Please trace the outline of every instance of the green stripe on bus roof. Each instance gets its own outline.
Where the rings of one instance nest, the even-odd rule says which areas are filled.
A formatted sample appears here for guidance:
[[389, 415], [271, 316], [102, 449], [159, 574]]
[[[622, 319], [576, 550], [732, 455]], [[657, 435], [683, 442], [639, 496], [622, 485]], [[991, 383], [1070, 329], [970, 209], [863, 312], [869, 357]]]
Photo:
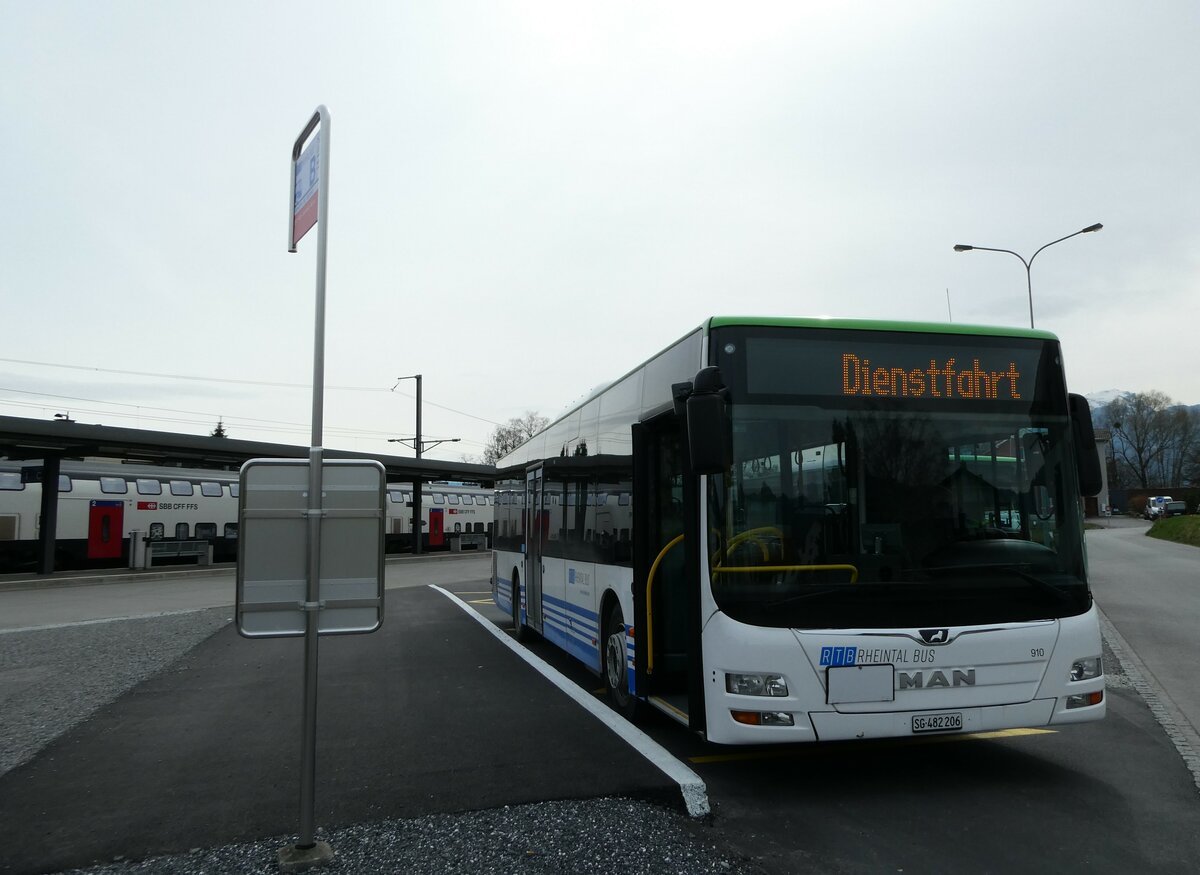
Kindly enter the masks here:
[[956, 323], [888, 321], [864, 319], [765, 317], [741, 316], [717, 316], [710, 319], [707, 325], [708, 329], [737, 326], [819, 328], [924, 333], [976, 335], [1057, 340], [1056, 334], [1038, 329], [1026, 329], [1007, 326], [990, 326]]

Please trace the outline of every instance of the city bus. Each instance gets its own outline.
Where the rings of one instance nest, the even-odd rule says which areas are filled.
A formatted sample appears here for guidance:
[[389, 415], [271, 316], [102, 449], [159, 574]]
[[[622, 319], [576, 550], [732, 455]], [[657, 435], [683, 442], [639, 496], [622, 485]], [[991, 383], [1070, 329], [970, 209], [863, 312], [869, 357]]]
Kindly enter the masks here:
[[1105, 712], [1101, 633], [1087, 578], [1081, 497], [1100, 490], [1100, 469], [1087, 401], [1067, 392], [1059, 341], [1046, 331], [959, 325], [788, 318], [714, 317], [624, 376], [588, 397], [498, 463], [492, 583], [494, 602], [511, 615], [518, 639], [534, 632], [576, 657], [601, 678], [613, 706], [631, 718], [646, 707], [659, 710], [715, 744], [754, 744], [875, 738], [1069, 724], [1101, 719]]

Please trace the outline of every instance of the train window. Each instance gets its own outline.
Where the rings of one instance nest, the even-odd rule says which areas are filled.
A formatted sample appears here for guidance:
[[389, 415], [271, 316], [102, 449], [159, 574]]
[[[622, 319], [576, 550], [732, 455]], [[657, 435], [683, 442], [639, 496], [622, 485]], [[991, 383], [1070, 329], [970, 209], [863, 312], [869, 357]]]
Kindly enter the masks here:
[[470, 495], [461, 495], [463, 505], [470, 505], [475, 503], [475, 499]]
[[70, 493], [73, 489], [73, 484], [71, 479], [68, 475], [60, 474], [59, 477], [59, 488], [58, 486], [59, 493]]
[[458, 505], [460, 502], [460, 496], [456, 494], [448, 494], [447, 499], [448, 503], [452, 505]]
[[155, 479], [138, 478], [136, 481], [136, 486], [138, 494], [143, 495], [162, 495], [162, 483]]
[[0, 472], [0, 490], [9, 491], [20, 491], [24, 489], [24, 485], [21, 480], [21, 474], [14, 472]]
[[188, 481], [174, 480], [170, 480], [170, 491], [172, 496], [192, 496], [194, 493], [194, 488], [192, 483]]
[[238, 536], [238, 523], [226, 523], [224, 527], [224, 537], [227, 539], [236, 539]]
[[209, 497], [221, 497], [223, 493], [222, 484], [215, 482], [201, 482], [201, 495]]
[[398, 490], [389, 490], [388, 494], [389, 500], [393, 503], [402, 503], [404, 500], [404, 493]]
[[128, 485], [126, 480], [122, 477], [102, 477], [99, 479], [101, 492], [107, 494], [127, 494], [128, 490]]
[[155, 522], [150, 524], [148, 532], [150, 540], [162, 540], [165, 536], [165, 528], [163, 523], [159, 522]]
[[232, 497], [239, 497], [240, 491], [240, 483], [229, 483], [230, 493]]
[[215, 539], [217, 535], [217, 525], [214, 523], [197, 523], [195, 526], [195, 535], [196, 539]]
[[186, 522], [176, 523], [175, 532], [175, 540], [188, 540], [189, 525]]
[[432, 496], [434, 504], [440, 505], [444, 505], [446, 503], [445, 494], [438, 492], [433, 492]]

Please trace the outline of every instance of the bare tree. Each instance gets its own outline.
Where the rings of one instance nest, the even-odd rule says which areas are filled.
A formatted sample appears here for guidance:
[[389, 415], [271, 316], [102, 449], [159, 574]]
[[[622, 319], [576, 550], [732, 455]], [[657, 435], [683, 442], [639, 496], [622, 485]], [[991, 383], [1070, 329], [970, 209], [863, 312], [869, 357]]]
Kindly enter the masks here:
[[1169, 464], [1168, 472], [1169, 478], [1166, 482], [1171, 485], [1181, 485], [1185, 483], [1189, 470], [1189, 462], [1195, 454], [1197, 445], [1200, 440], [1200, 416], [1181, 406], [1171, 410], [1169, 422], [1169, 448], [1167, 456]]
[[1144, 488], [1181, 485], [1188, 476], [1188, 462], [1195, 458], [1200, 438], [1200, 424], [1196, 415], [1187, 409], [1176, 405], [1163, 392], [1151, 391], [1142, 393], [1130, 393], [1111, 402], [1105, 409], [1104, 418], [1113, 432], [1119, 479], [1123, 484]]
[[548, 418], [529, 410], [523, 417], [509, 419], [507, 423], [497, 426], [489, 437], [484, 449], [482, 459], [485, 464], [493, 464], [543, 429], [549, 422]]

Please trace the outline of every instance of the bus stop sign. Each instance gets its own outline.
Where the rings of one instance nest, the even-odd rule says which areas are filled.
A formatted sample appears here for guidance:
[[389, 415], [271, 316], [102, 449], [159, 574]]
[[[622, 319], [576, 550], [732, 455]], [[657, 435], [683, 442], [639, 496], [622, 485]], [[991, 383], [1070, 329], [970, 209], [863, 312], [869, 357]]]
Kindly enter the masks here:
[[240, 475], [239, 545], [236, 609], [239, 633], [248, 638], [304, 636], [307, 611], [318, 610], [318, 634], [370, 633], [381, 627], [383, 614], [385, 469], [375, 460], [326, 460], [322, 462], [319, 594], [316, 604], [306, 601], [309, 551], [309, 460], [254, 459], [244, 463]]

